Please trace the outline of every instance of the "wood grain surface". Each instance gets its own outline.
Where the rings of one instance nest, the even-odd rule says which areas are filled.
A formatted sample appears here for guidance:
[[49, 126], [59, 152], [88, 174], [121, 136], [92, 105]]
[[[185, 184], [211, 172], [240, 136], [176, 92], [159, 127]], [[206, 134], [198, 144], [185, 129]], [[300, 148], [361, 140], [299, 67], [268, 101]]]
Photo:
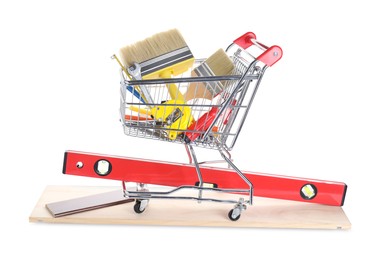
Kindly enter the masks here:
[[[89, 224], [116, 224], [139, 225], [192, 226], [267, 228], [292, 228], [315, 229], [351, 229], [351, 224], [341, 207], [321, 205], [301, 202], [254, 197], [254, 204], [241, 214], [241, 218], [237, 221], [230, 221], [228, 217], [229, 210], [233, 208], [232, 204], [208, 202], [198, 203], [192, 200], [151, 200], [146, 210], [141, 214], [134, 213], [132, 202], [93, 210], [60, 217], [53, 217], [47, 209], [46, 204], [117, 190], [121, 187], [64, 186], [47, 186], [29, 217], [29, 222], [64, 223]], [[238, 199], [239, 195], [206, 192], [205, 196], [216, 198]], [[195, 195], [188, 192], [183, 192], [178, 195]]]

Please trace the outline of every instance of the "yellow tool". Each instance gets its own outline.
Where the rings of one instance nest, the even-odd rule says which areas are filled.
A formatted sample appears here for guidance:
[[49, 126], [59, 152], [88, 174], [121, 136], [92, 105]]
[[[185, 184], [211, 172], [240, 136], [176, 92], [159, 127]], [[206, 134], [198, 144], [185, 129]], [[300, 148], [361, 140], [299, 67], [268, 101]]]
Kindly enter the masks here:
[[[136, 80], [156, 79], [160, 78], [164, 79], [179, 75], [190, 69], [194, 63], [194, 57], [182, 36], [178, 30], [174, 29], [168, 31], [156, 34], [144, 40], [131, 45], [126, 46], [120, 49], [120, 55], [124, 66], [132, 77]], [[193, 121], [191, 109], [185, 105], [186, 103], [183, 96], [180, 92], [175, 84], [165, 84], [172, 99], [159, 104], [160, 100], [153, 100], [147, 86], [140, 86], [143, 95], [147, 101], [146, 104], [150, 109], [152, 115], [156, 121], [161, 121], [168, 130], [168, 138], [172, 140], [176, 139], [177, 135], [188, 127]]]
[[178, 134], [182, 132], [188, 128], [188, 126], [192, 124], [194, 120], [192, 116], [192, 112], [190, 107], [186, 105], [184, 101], [179, 99], [175, 100], [171, 100], [167, 101], [162, 104], [155, 107], [150, 110], [151, 114], [155, 119], [157, 121], [162, 122], [167, 129], [168, 137], [169, 139], [173, 140], [177, 138]]
[[141, 115], [150, 116], [151, 116], [151, 111], [147, 109], [135, 106], [131, 106], [128, 108], [132, 111], [136, 112]]

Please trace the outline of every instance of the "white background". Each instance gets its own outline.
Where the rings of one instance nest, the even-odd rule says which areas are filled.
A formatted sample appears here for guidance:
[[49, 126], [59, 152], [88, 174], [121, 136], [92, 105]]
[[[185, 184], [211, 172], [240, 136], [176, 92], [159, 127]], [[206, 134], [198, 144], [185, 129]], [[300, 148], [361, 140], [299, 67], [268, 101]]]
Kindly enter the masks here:
[[[139, 257], [148, 258], [161, 257], [179, 259], [244, 257], [258, 259], [329, 259], [353, 257], [357, 259], [380, 255], [381, 216], [380, 205], [382, 140], [381, 135], [381, 35], [379, 26], [382, 22], [378, 1], [184, 1], [47, 1], [31, 1], [2, 1], [0, 5], [0, 45], [1, 181], [0, 190], [1, 212], [0, 259], [114, 259]], [[183, 162], [188, 161], [183, 146], [132, 138], [124, 135], [118, 120], [119, 92], [118, 65], [109, 57], [121, 47], [173, 27], [179, 28], [196, 58], [207, 57], [218, 48], [225, 47], [239, 36], [248, 31], [255, 32], [259, 40], [269, 45], [276, 44], [283, 48], [284, 56], [280, 62], [268, 70], [262, 82], [255, 102], [233, 153], [236, 162], [240, 169], [345, 182], [349, 187], [344, 209], [352, 224], [351, 231], [165, 227], [31, 224], [27, 219], [46, 185], [120, 185], [111, 181], [61, 175], [64, 150], [68, 149], [160, 160]]]

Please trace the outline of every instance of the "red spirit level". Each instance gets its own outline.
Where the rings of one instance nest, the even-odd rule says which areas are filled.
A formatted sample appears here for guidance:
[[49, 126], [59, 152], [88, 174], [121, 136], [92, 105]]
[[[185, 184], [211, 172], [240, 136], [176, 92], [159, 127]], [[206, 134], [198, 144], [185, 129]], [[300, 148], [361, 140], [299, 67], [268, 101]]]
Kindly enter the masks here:
[[[177, 163], [156, 161], [98, 154], [73, 151], [67, 151], [64, 158], [63, 173], [73, 175], [131, 182], [170, 186], [176, 187], [182, 185], [197, 185], [198, 177], [194, 165]], [[335, 206], [343, 206], [347, 187], [345, 183], [293, 177], [243, 171], [244, 175], [254, 184], [254, 196], [300, 201], [323, 204]], [[247, 184], [238, 176], [234, 170], [214, 167], [209, 167], [201, 165], [200, 169], [203, 175], [205, 183], [213, 184], [214, 187], [221, 188], [247, 188]]]

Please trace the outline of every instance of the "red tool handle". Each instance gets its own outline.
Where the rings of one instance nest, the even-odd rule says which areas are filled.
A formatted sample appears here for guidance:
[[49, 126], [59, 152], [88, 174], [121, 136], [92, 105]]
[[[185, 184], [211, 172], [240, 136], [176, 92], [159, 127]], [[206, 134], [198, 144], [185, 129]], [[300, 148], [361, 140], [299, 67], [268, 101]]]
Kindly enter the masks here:
[[185, 143], [189, 143], [193, 141], [199, 137], [202, 133], [202, 132], [207, 130], [211, 125], [215, 118], [217, 113], [218, 113], [218, 108], [216, 107], [212, 107], [210, 111], [206, 113], [201, 117], [190, 125], [187, 130], [191, 131], [190, 132], [186, 132], [185, 135]]
[[152, 120], [152, 118], [145, 117], [141, 117], [133, 115], [125, 115], [125, 120], [132, 121], [145, 121]]
[[248, 32], [246, 33], [235, 40], [234, 39], [234, 43], [241, 47], [241, 48], [246, 49], [251, 46], [254, 45], [265, 51], [263, 53], [259, 55], [256, 59], [262, 62], [268, 66], [271, 66], [279, 60], [280, 60], [283, 54], [282, 50], [279, 46], [275, 45], [268, 47], [265, 45], [261, 43], [256, 40], [256, 35], [252, 32]]
[[235, 100], [234, 98], [231, 102], [231, 106], [228, 107], [226, 111], [223, 115], [223, 124], [226, 125], [227, 125], [227, 124], [232, 113], [233, 107], [235, 107], [235, 106], [237, 102], [236, 98]]

